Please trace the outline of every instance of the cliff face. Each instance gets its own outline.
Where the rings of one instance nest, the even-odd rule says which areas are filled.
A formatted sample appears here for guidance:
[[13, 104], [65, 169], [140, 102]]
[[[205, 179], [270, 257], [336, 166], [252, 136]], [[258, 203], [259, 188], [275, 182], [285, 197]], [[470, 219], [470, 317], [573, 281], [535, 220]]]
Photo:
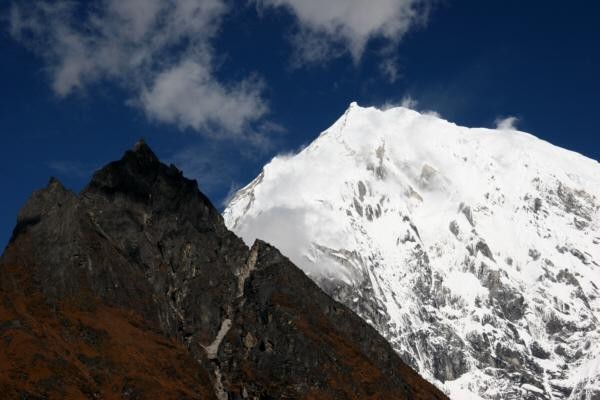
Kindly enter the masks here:
[[188, 180], [173, 166], [163, 165], [142, 141], [120, 159], [97, 171], [89, 185], [79, 194], [72, 193], [53, 179], [46, 188], [35, 193], [22, 209], [10, 243], [0, 261], [0, 391], [11, 398], [165, 398], [240, 399], [244, 398], [387, 399], [442, 399], [446, 397], [405, 365], [382, 337], [347, 308], [331, 299], [275, 248], [259, 240], [249, 250], [239, 238], [226, 229], [221, 216], [206, 197], [198, 191], [195, 181]]

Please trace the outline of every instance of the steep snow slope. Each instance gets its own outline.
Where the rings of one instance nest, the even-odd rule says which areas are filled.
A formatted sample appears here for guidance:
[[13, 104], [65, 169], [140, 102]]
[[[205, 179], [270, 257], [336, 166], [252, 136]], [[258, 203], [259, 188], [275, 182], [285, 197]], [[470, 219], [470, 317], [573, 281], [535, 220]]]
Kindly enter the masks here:
[[248, 243], [259, 237], [276, 245], [332, 296], [349, 306], [383, 334], [406, 361], [456, 399], [591, 399], [600, 397], [600, 289], [600, 165], [595, 161], [552, 145], [524, 132], [466, 128], [404, 108], [388, 109], [362, 108], [353, 103], [343, 116], [298, 155], [275, 157], [255, 180], [237, 193], [224, 213], [226, 224]]

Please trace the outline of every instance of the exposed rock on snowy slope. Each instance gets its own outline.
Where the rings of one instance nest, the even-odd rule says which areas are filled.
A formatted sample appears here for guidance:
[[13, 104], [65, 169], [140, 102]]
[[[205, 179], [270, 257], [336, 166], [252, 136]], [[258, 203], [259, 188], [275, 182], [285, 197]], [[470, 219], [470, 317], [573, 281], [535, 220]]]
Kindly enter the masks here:
[[600, 165], [595, 161], [552, 145], [524, 132], [466, 128], [404, 108], [388, 109], [362, 108], [354, 103], [336, 123], [296, 156], [275, 157], [255, 180], [236, 194], [223, 214], [227, 225], [249, 243], [258, 237], [273, 243], [309, 274], [323, 289], [358, 313], [385, 336], [406, 361], [457, 399], [590, 399], [600, 395], [600, 289]]

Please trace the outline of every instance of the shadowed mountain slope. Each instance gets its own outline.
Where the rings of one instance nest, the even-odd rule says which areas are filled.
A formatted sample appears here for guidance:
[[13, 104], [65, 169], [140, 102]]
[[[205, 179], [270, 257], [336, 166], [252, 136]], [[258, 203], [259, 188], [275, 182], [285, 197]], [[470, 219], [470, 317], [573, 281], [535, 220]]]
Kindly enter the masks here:
[[0, 261], [0, 392], [11, 398], [49, 398], [282, 399], [446, 399], [444, 395], [404, 364], [384, 339], [350, 310], [330, 298], [284, 256], [268, 244], [258, 241], [250, 249], [225, 227], [221, 216], [192, 180], [186, 179], [176, 167], [162, 165], [145, 143], [140, 142], [120, 159], [100, 169], [80, 195], [70, 192], [54, 179], [42, 190], [35, 192], [20, 212], [14, 234]]

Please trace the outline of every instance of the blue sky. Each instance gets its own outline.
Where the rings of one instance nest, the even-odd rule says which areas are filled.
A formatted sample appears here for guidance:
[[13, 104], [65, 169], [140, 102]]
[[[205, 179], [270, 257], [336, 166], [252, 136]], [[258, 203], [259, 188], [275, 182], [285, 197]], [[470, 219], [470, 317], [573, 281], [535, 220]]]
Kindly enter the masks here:
[[308, 143], [342, 114], [352, 100], [364, 106], [395, 104], [411, 99], [416, 109], [435, 111], [446, 119], [468, 126], [494, 127], [499, 118], [517, 117], [516, 127], [556, 144], [600, 160], [600, 139], [596, 122], [600, 100], [600, 29], [597, 21], [600, 5], [591, 1], [562, 1], [376, 0], [367, 8], [361, 0], [168, 0], [107, 0], [76, 3], [63, 1], [33, 2], [25, 1], [3, 2], [0, 38], [0, 177], [3, 189], [0, 217], [0, 245], [7, 242], [20, 207], [35, 189], [45, 186], [50, 176], [56, 176], [69, 188], [80, 191], [96, 168], [118, 157], [142, 135], [160, 157], [181, 167], [220, 208], [228, 193], [250, 181], [275, 154], [294, 152]]

